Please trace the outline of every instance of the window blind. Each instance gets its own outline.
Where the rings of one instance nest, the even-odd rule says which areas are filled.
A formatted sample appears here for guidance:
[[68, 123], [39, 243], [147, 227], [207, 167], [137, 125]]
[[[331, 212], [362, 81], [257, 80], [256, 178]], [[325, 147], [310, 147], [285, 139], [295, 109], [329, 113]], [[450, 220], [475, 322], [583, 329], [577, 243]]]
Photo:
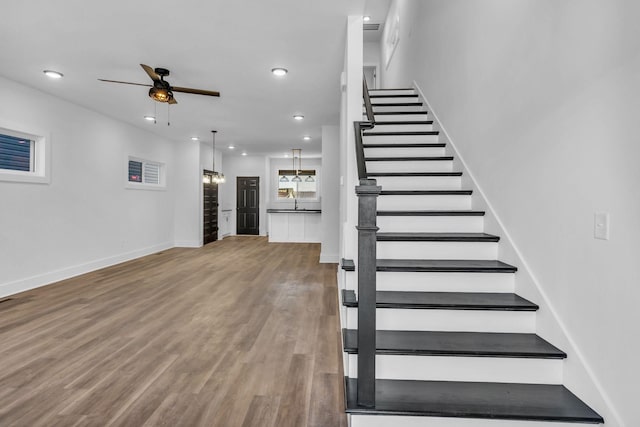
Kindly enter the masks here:
[[2, 134], [0, 134], [0, 169], [29, 172], [33, 170], [32, 153], [33, 155], [33, 141], [24, 138], [20, 138]]

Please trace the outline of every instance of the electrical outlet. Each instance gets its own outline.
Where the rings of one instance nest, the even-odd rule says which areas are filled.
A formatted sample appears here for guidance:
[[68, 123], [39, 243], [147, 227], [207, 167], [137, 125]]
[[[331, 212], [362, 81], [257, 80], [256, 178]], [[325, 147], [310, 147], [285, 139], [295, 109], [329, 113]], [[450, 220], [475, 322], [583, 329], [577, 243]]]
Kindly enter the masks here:
[[597, 212], [594, 216], [594, 238], [599, 239], [605, 240], [609, 240], [610, 236], [610, 218], [609, 213]]

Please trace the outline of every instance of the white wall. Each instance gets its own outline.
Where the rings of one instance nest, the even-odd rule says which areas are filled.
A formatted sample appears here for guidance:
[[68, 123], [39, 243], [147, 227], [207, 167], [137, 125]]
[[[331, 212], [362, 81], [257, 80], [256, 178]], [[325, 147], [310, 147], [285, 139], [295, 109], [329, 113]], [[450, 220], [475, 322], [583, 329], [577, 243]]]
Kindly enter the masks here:
[[355, 138], [353, 122], [362, 120], [362, 94], [363, 42], [362, 16], [348, 16], [344, 67], [341, 79], [343, 84], [342, 88], [340, 124], [340, 219], [341, 223], [340, 232], [340, 257], [354, 259], [357, 254], [357, 237], [355, 228], [357, 221], [357, 199], [355, 195], [355, 186], [359, 184], [358, 179], [355, 155]]
[[175, 145], [173, 158], [177, 172], [174, 176], [176, 186], [182, 190], [175, 193], [175, 245], [181, 247], [201, 247], [203, 242], [202, 227], [202, 171], [199, 167], [201, 152], [199, 142], [191, 141]]
[[[638, 195], [640, 146], [638, 142], [640, 101], [640, 6], [639, 2], [584, 0], [486, 0], [480, 3], [463, 0], [404, 0], [395, 2], [400, 20], [400, 41], [389, 68], [382, 74], [385, 87], [416, 84], [423, 92], [497, 216], [489, 221], [489, 228], [506, 230], [514, 245], [504, 242], [501, 258], [519, 263], [518, 291], [542, 304], [538, 322], [539, 332], [570, 353], [564, 369], [565, 383], [604, 415], [608, 426], [635, 425], [640, 416], [635, 385], [640, 379], [636, 356], [640, 350], [640, 318], [636, 305], [640, 298], [640, 270], [636, 267], [640, 254], [640, 199]], [[611, 239], [607, 241], [593, 239], [594, 212], [608, 212], [611, 216]]]
[[340, 173], [339, 150], [339, 130], [338, 126], [322, 126], [322, 152], [323, 174], [321, 191], [322, 197], [322, 236], [320, 262], [335, 263], [339, 262], [339, 227], [340, 223], [339, 218], [340, 185], [339, 178]]
[[221, 201], [221, 209], [233, 209], [231, 217], [231, 234], [236, 235], [236, 178], [240, 176], [257, 176], [260, 178], [259, 221], [259, 231], [260, 235], [266, 235], [267, 232], [266, 227], [267, 221], [266, 206], [268, 182], [267, 178], [268, 174], [268, 159], [264, 156], [253, 156], [223, 155], [222, 160], [224, 165], [222, 171], [226, 177], [226, 183], [219, 186], [224, 188], [219, 196]]
[[[173, 144], [142, 130], [5, 79], [0, 78], [0, 127], [17, 130], [25, 130], [47, 135], [51, 144], [51, 184], [32, 184], [0, 181], [0, 295], [10, 294], [174, 246], [174, 203], [177, 186]], [[129, 155], [165, 163], [167, 172], [167, 188], [163, 191], [135, 190], [125, 188], [127, 180], [127, 161]]]

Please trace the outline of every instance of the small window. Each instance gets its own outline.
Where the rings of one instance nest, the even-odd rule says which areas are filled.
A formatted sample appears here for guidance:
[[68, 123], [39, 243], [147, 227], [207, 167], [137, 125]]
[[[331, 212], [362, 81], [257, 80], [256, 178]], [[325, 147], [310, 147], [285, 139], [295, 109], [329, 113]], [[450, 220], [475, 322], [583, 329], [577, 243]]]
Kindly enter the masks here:
[[132, 182], [142, 182], [142, 167], [143, 163], [141, 162], [136, 161], [132, 160], [129, 160], [129, 181]]
[[50, 172], [50, 142], [39, 132], [40, 136], [34, 133], [14, 130], [2, 127], [0, 127], [0, 181], [7, 181], [31, 183], [41, 183], [48, 184], [50, 181], [49, 170]]
[[2, 134], [0, 134], [0, 169], [15, 171], [32, 172], [34, 171], [34, 141], [29, 139]]
[[129, 188], [137, 188], [140, 184], [144, 187], [156, 187], [163, 188], [163, 181], [164, 165], [160, 163], [134, 158], [129, 158], [128, 163], [128, 183], [132, 184]]

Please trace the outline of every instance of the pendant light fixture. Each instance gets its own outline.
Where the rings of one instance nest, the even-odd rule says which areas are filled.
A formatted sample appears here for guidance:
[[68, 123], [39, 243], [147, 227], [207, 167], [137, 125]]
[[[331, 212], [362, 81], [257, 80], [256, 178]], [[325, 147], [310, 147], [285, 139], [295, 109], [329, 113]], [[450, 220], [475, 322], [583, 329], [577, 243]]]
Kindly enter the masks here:
[[218, 173], [215, 169], [215, 135], [217, 132], [216, 130], [212, 130], [212, 139], [213, 143], [212, 148], [212, 181], [217, 184], [223, 183], [227, 181], [226, 180], [224, 176], [224, 174]]
[[[302, 180], [299, 175], [301, 172], [301, 149], [292, 149], [292, 163], [293, 169], [295, 172], [295, 176], [291, 180], [291, 182], [301, 182]], [[298, 167], [297, 169], [295, 163], [296, 157], [297, 155], [298, 159]]]

